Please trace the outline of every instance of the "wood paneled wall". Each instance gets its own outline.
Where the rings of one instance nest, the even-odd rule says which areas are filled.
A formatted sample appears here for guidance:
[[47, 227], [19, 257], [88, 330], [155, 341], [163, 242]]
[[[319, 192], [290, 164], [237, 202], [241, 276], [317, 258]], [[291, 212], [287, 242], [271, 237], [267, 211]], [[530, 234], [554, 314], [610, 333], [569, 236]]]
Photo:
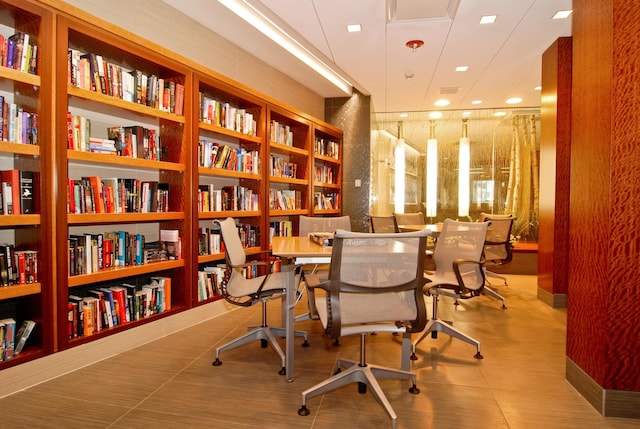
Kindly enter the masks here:
[[570, 263], [568, 293], [567, 356], [605, 389], [640, 392], [640, 269], [640, 103], [640, 3], [635, 0], [573, 0], [573, 78], [570, 213]]

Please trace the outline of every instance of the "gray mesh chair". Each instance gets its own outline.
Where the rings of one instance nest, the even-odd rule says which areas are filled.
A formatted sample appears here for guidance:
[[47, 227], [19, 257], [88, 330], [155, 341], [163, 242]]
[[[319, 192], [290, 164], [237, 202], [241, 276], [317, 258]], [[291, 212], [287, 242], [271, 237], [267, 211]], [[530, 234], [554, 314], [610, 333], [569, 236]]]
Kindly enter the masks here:
[[426, 225], [426, 221], [425, 216], [422, 212], [415, 212], [411, 213], [392, 213], [395, 218], [397, 226], [408, 225]]
[[507, 265], [512, 261], [513, 255], [511, 240], [511, 234], [515, 218], [510, 215], [498, 215], [481, 213], [480, 219], [485, 222], [489, 222], [484, 250], [484, 254], [486, 263], [486, 275], [503, 280], [504, 284], [507, 285], [507, 281], [505, 277], [491, 271], [491, 267]]
[[391, 418], [395, 428], [397, 417], [376, 379], [404, 379], [412, 381], [411, 393], [418, 393], [415, 374], [404, 370], [381, 367], [367, 363], [365, 359], [365, 340], [368, 333], [381, 332], [397, 332], [408, 336], [413, 332], [420, 332], [426, 324], [426, 309], [422, 290], [425, 283], [423, 272], [424, 253], [428, 231], [408, 233], [376, 234], [349, 232], [338, 230], [334, 239], [329, 280], [309, 285], [314, 289], [324, 289], [326, 297], [316, 299], [316, 305], [326, 334], [333, 338], [349, 335], [360, 335], [360, 360], [356, 362], [340, 358], [337, 362], [338, 371], [330, 378], [302, 392], [302, 407], [297, 411], [301, 415], [308, 415], [310, 411], [306, 406], [307, 399], [357, 381], [360, 393], [366, 393], [367, 385]]
[[451, 336], [476, 346], [477, 352], [474, 357], [481, 360], [480, 342], [456, 329], [450, 324], [438, 318], [438, 299], [440, 295], [452, 297], [456, 299], [467, 299], [480, 295], [485, 285], [485, 274], [482, 256], [488, 223], [484, 222], [460, 222], [445, 218], [442, 229], [435, 246], [434, 255], [436, 270], [433, 274], [425, 275], [427, 283], [424, 290], [425, 294], [432, 296], [432, 317], [428, 322], [426, 328], [419, 339], [413, 342], [412, 347], [413, 351], [411, 359], [416, 360], [416, 347], [427, 335], [431, 334], [432, 338], [436, 338], [438, 332], [443, 332]]
[[383, 216], [369, 215], [370, 224], [370, 228], [372, 233], [395, 233], [399, 232], [396, 221], [394, 216]]
[[[227, 268], [221, 290], [223, 297], [229, 302], [235, 305], [247, 307], [258, 303], [262, 304], [262, 322], [260, 326], [250, 327], [247, 333], [217, 348], [214, 366], [218, 366], [223, 363], [219, 358], [221, 352], [243, 345], [255, 340], [261, 340], [262, 348], [270, 345], [280, 358], [282, 363], [280, 374], [285, 375], [285, 355], [276, 340], [276, 336], [285, 337], [284, 328], [267, 326], [267, 300], [272, 299], [278, 299], [283, 297], [286, 292], [288, 274], [283, 272], [271, 272], [271, 265], [263, 261], [247, 261], [244, 249], [234, 219], [228, 218], [223, 221], [214, 220], [220, 227], [221, 233], [225, 248]], [[267, 270], [268, 274], [246, 279], [244, 272], [248, 267], [263, 265]], [[304, 346], [308, 345], [307, 333], [302, 331], [296, 331], [295, 335], [304, 337]]]
[[[351, 223], [349, 215], [341, 216], [331, 216], [323, 217], [321, 216], [313, 217], [301, 215], [299, 218], [299, 236], [306, 237], [311, 233], [316, 232], [334, 232], [339, 229], [351, 231]], [[303, 267], [302, 276], [303, 284], [306, 284], [305, 277], [312, 274], [316, 274], [322, 279], [326, 279], [328, 275], [328, 267], [317, 264], [312, 264]], [[295, 317], [297, 321], [312, 319], [317, 320], [318, 316], [315, 307], [315, 299], [312, 292], [307, 290], [309, 307], [309, 312]], [[303, 294], [301, 290], [299, 295]]]

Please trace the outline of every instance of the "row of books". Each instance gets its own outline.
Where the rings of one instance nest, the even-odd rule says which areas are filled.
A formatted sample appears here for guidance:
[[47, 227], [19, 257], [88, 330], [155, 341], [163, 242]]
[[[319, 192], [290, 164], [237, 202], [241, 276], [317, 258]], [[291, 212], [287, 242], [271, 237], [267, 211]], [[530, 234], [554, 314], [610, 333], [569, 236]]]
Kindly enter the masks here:
[[0, 60], [2, 66], [13, 69], [32, 74], [36, 74], [37, 68], [37, 59], [38, 49], [36, 44], [32, 43], [32, 38], [28, 33], [18, 32], [8, 37], [0, 34]]
[[218, 254], [224, 251], [224, 245], [221, 239], [221, 233], [219, 228], [210, 228], [208, 227], [204, 228], [200, 227], [198, 230], [198, 255], [207, 255]]
[[141, 286], [125, 283], [115, 286], [92, 289], [87, 291], [85, 296], [69, 295], [68, 308], [68, 339], [92, 335], [104, 330], [162, 313], [171, 309], [171, 277], [151, 277], [149, 284]]
[[0, 214], [8, 215], [27, 214], [31, 214], [36, 212], [37, 204], [37, 199], [35, 193], [38, 188], [36, 183], [39, 176], [36, 172], [25, 170], [12, 169], [0, 171]]
[[221, 287], [223, 283], [226, 266], [223, 264], [215, 266], [208, 266], [203, 269], [198, 271], [198, 302], [200, 302], [214, 298], [222, 294]]
[[314, 153], [320, 155], [329, 157], [339, 159], [339, 143], [329, 140], [317, 137], [314, 144]]
[[314, 179], [316, 183], [324, 183], [335, 184], [335, 180], [338, 178], [335, 172], [335, 168], [322, 165], [315, 165], [315, 177]]
[[247, 173], [260, 174], [260, 155], [258, 150], [248, 150], [243, 147], [234, 147], [217, 142], [205, 139], [201, 139], [198, 143], [198, 161], [200, 167], [211, 168], [216, 168]]
[[271, 120], [270, 127], [270, 141], [289, 146], [293, 146], [293, 132], [289, 125], [281, 124], [275, 120]]
[[340, 208], [339, 193], [327, 193], [315, 192], [314, 195], [314, 199], [315, 209], [324, 210], [337, 210]]
[[36, 250], [17, 250], [13, 244], [4, 243], [0, 245], [0, 286], [8, 286], [14, 284], [27, 284], [39, 282], [38, 253]]
[[281, 157], [277, 156], [271, 155], [269, 168], [270, 176], [277, 177], [293, 178], [297, 178], [297, 163], [288, 161]]
[[241, 223], [237, 225], [238, 233], [240, 237], [241, 242], [244, 248], [259, 247], [260, 245], [260, 240], [259, 227], [253, 225]]
[[0, 95], [0, 140], [14, 143], [38, 145], [38, 113], [25, 111], [23, 107], [7, 101], [4, 96]]
[[68, 49], [68, 83], [73, 86], [115, 97], [127, 101], [151, 107], [164, 111], [182, 115], [184, 104], [184, 85], [172, 79], [165, 79], [153, 74], [148, 74], [139, 70], [128, 70], [117, 64], [107, 61], [101, 54], [85, 53], [75, 49]]
[[36, 325], [35, 321], [29, 320], [24, 320], [18, 328], [14, 318], [5, 318], [0, 320], [0, 361], [10, 360], [21, 353], [28, 339], [32, 333]]
[[147, 242], [145, 236], [139, 233], [130, 233], [126, 231], [112, 231], [100, 233], [71, 234], [68, 239], [69, 257], [69, 276], [94, 273], [104, 269], [144, 264], [181, 258], [181, 241], [177, 230], [160, 230], [160, 242]]
[[269, 208], [272, 210], [297, 210], [302, 209], [302, 196], [301, 191], [288, 189], [272, 189], [269, 190]]
[[67, 200], [68, 212], [77, 214], [88, 213], [152, 213], [169, 211], [169, 184], [155, 181], [145, 181], [129, 178], [103, 178], [99, 176], [85, 176], [79, 179], [68, 179], [68, 196]]
[[270, 243], [273, 236], [280, 237], [291, 237], [293, 234], [293, 222], [289, 220], [282, 220], [278, 221], [270, 221]]
[[228, 185], [224, 186], [220, 189], [215, 189], [214, 185], [211, 184], [207, 185], [200, 185], [198, 189], [198, 212], [240, 211], [259, 211], [259, 195], [249, 188], [237, 185]]
[[199, 94], [199, 114], [200, 122], [232, 130], [246, 135], [257, 136], [257, 124], [253, 114], [245, 109], [234, 106], [227, 102], [219, 101], [201, 92]]

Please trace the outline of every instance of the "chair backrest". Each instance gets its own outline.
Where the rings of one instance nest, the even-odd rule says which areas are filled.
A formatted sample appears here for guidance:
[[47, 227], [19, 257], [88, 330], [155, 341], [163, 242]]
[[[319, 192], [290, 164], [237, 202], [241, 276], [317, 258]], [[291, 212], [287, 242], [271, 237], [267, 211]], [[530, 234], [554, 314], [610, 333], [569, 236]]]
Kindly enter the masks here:
[[373, 233], [394, 233], [398, 232], [396, 221], [394, 216], [379, 216], [369, 215], [371, 231]]
[[[442, 230], [436, 243], [433, 256], [436, 268], [436, 276], [446, 276], [454, 270], [453, 266], [456, 260], [483, 261], [483, 250], [487, 231], [488, 223], [484, 222], [463, 222], [445, 219], [443, 223]], [[485, 277], [482, 265], [476, 263], [460, 264], [459, 283], [467, 289], [477, 291], [484, 287]]]
[[316, 232], [334, 232], [338, 229], [349, 231], [351, 231], [351, 226], [350, 217], [347, 215], [343, 216], [321, 217], [322, 216], [313, 217], [301, 215], [299, 218], [299, 236], [304, 237], [308, 236], [309, 233]]
[[229, 217], [222, 221], [214, 220], [214, 223], [216, 223], [220, 226], [222, 239], [225, 246], [226, 256], [229, 263], [233, 266], [239, 266], [246, 263], [246, 256], [238, 231], [234, 218]]
[[486, 239], [484, 249], [484, 256], [486, 261], [494, 263], [505, 264], [509, 263], [512, 259], [513, 255], [511, 241], [510, 241], [514, 218], [506, 215], [487, 215], [485, 213], [481, 219], [488, 224]]
[[426, 326], [426, 313], [423, 295], [424, 277], [424, 255], [428, 231], [405, 233], [379, 234], [360, 233], [337, 230], [333, 241], [332, 258], [329, 280], [327, 320], [325, 324], [327, 334], [334, 338], [353, 332], [345, 332], [342, 328], [348, 325], [354, 330], [358, 332], [358, 325], [369, 323], [389, 323], [402, 322], [407, 328], [407, 332], [420, 332]]
[[426, 220], [424, 214], [421, 212], [415, 212], [413, 213], [394, 213], [393, 216], [395, 217], [397, 225], [426, 225]]

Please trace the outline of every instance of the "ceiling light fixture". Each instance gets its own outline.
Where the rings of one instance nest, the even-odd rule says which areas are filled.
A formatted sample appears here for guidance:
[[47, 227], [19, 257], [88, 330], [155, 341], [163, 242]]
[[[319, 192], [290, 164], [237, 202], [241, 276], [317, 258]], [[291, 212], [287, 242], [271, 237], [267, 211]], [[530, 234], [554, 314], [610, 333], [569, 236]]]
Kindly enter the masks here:
[[441, 112], [437, 111], [432, 111], [434, 112], [430, 112], [428, 115], [430, 119], [439, 119], [443, 116]]
[[468, 71], [469, 66], [457, 66], [455, 69], [456, 72], [464, 72]]
[[474, 100], [470, 103], [476, 105], [482, 104], [482, 100]]
[[480, 23], [481, 24], [493, 24], [497, 18], [497, 15], [483, 15], [485, 16], [481, 16]]
[[362, 28], [360, 24], [348, 24], [347, 27], [347, 31], [351, 33], [352, 32], [361, 32]]
[[569, 17], [572, 13], [572, 10], [559, 10], [553, 15], [552, 19], [565, 19]]
[[518, 97], [514, 97], [507, 99], [505, 102], [508, 104], [518, 104], [522, 102], [523, 100], [522, 98]]
[[446, 99], [439, 99], [433, 104], [440, 107], [446, 106], [450, 104], [450, 101]]
[[293, 55], [333, 84], [348, 95], [352, 95], [352, 84], [302, 45], [280, 27], [262, 13], [248, 3], [244, 0], [217, 0], [222, 4], [273, 41]]
[[412, 49], [413, 53], [415, 53], [417, 49], [423, 46], [424, 44], [425, 43], [421, 40], [409, 40], [411, 41], [407, 41], [405, 44], [408, 48]]
[[542, 87], [541, 86], [537, 86], [533, 89], [536, 91], [541, 91], [542, 89]]

